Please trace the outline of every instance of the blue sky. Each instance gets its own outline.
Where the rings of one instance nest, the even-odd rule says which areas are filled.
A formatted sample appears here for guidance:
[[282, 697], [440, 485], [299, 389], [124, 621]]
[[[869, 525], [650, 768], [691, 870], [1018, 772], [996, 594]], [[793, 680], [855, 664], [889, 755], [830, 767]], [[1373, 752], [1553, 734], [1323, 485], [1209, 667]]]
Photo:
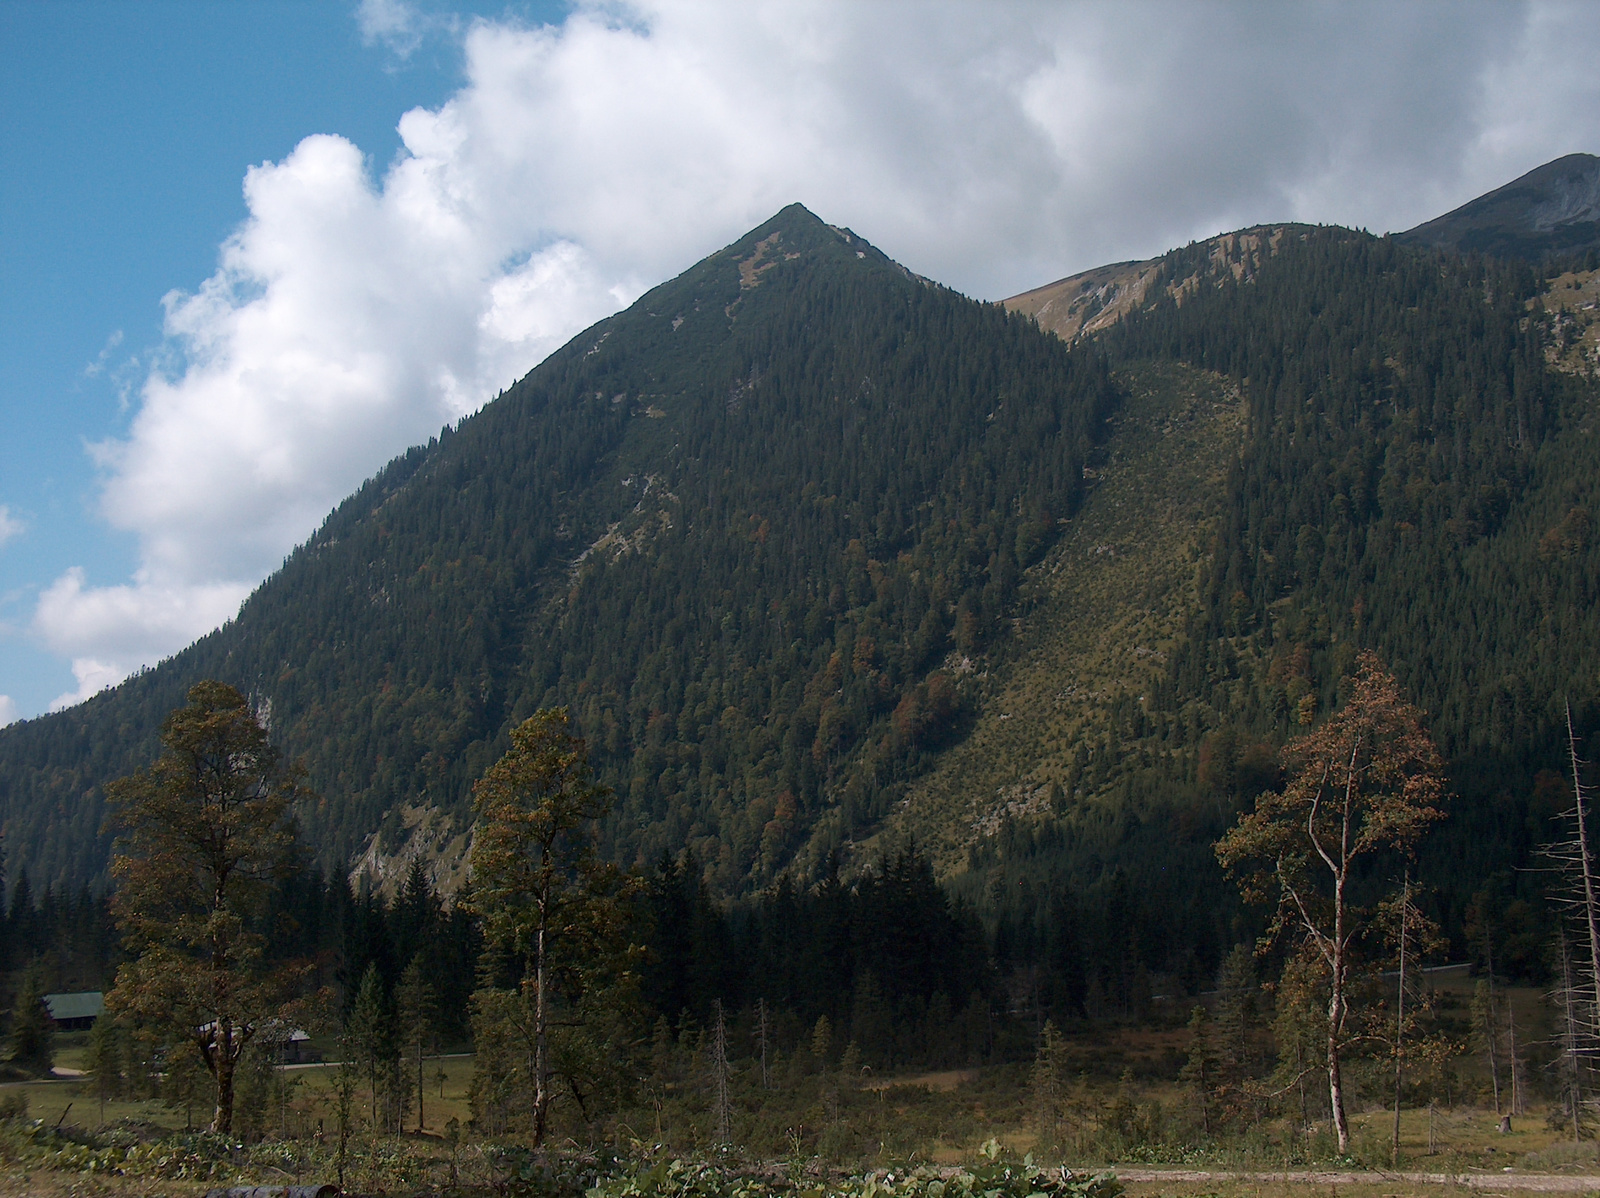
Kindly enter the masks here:
[[[0, 321], [0, 416], [0, 503], [22, 530], [0, 546], [0, 694], [10, 695], [21, 714], [35, 714], [74, 686], [70, 663], [26, 633], [40, 589], [75, 565], [101, 584], [123, 580], [138, 566], [138, 545], [97, 518], [97, 472], [84, 444], [125, 434], [132, 411], [127, 391], [143, 378], [142, 366], [162, 350], [162, 295], [193, 288], [215, 270], [219, 245], [247, 214], [240, 185], [247, 165], [283, 158], [309, 132], [342, 133], [380, 164], [400, 149], [395, 123], [405, 109], [442, 102], [460, 82], [460, 45], [448, 36], [432, 37], [403, 59], [381, 39], [364, 38], [354, 6], [317, 0], [139, 0], [2, 0], [0, 9]], [[483, 6], [485, 15], [559, 21], [567, 6], [557, 3]]]
[[172, 652], [224, 619], [340, 499], [395, 453], [481, 405], [565, 339], [794, 200], [861, 233], [916, 270], [980, 297], [998, 298], [1107, 261], [1148, 256], [1195, 237], [1274, 218], [1405, 229], [1567, 151], [1600, 152], [1600, 26], [1585, 3], [1259, 5], [1255, 3], [692, 3], [663, 0], [477, 6], [404, 2], [0, 2], [0, 686], [0, 723], [74, 701]]

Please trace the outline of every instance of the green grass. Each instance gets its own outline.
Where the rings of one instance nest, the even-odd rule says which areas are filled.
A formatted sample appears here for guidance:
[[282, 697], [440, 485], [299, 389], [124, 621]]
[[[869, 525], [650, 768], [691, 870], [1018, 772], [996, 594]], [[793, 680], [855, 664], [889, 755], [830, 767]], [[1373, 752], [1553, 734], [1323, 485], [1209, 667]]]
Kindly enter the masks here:
[[[733, 1077], [735, 1161], [788, 1163], [782, 1168], [904, 1169], [907, 1165], [970, 1166], [991, 1137], [1012, 1161], [1031, 1151], [1040, 1164], [1254, 1173], [1250, 1180], [1136, 1182], [1132, 1194], [1251, 1195], [1304, 1192], [1304, 1183], [1286, 1186], [1272, 1177], [1286, 1168], [1388, 1168], [1391, 1113], [1376, 1103], [1353, 1112], [1354, 1160], [1336, 1162], [1325, 1129], [1308, 1141], [1279, 1118], [1208, 1145], [1192, 1126], [1192, 1097], [1161, 1074], [1181, 1047], [1182, 1033], [1168, 1028], [1101, 1028], [1073, 1044], [1076, 1073], [1060, 1142], [1041, 1145], [1029, 1118], [1026, 1066], [1018, 1064], [878, 1081], [874, 1089], [856, 1088], [839, 1077], [776, 1073], [765, 1091], [748, 1061], [736, 1066]], [[183, 1139], [184, 1114], [151, 1102], [107, 1102], [103, 1117], [90, 1078], [0, 1085], [0, 1095], [26, 1093], [30, 1119], [68, 1131], [65, 1141], [14, 1123], [0, 1125], [0, 1193], [187, 1193], [202, 1167], [209, 1182], [323, 1180], [333, 1167], [332, 1064], [287, 1067], [293, 1086], [280, 1127], [257, 1147], [218, 1154], [196, 1138]], [[1478, 1063], [1460, 1059], [1461, 1092], [1475, 1100], [1432, 1113], [1434, 1152], [1429, 1153], [1429, 1111], [1408, 1108], [1402, 1116], [1402, 1169], [1433, 1173], [1596, 1172], [1594, 1145], [1573, 1146], [1536, 1105], [1504, 1136], [1492, 1111], [1482, 1105]], [[438, 1134], [450, 1117], [465, 1123], [473, 1058], [452, 1056], [428, 1060], [427, 1135], [374, 1135], [363, 1121], [351, 1142], [347, 1186], [360, 1192], [444, 1186], [453, 1166], [468, 1187], [502, 1186], [519, 1158], [515, 1140], [450, 1143]], [[604, 1124], [604, 1145], [627, 1156], [696, 1157], [714, 1150], [708, 1088], [696, 1073], [657, 1088]], [[1155, 1132], [1147, 1141], [1120, 1145], [1106, 1129], [1116, 1104], [1130, 1102], [1151, 1115]], [[191, 1162], [166, 1190], [151, 1181], [169, 1142], [173, 1156]], [[130, 1177], [108, 1178], [131, 1144], [159, 1140], [130, 1161]], [[68, 1069], [81, 1062], [82, 1044], [66, 1043], [58, 1059]], [[1419, 1194], [1428, 1188], [1396, 1181], [1373, 1193]], [[559, 1144], [587, 1143], [582, 1128], [563, 1125]], [[1531, 989], [1510, 995], [1524, 1009], [1539, 997]], [[443, 1098], [434, 1075], [441, 1064], [445, 1073]]]
[[[89, 1131], [111, 1126], [126, 1125], [175, 1131], [208, 1125], [212, 1110], [198, 1106], [191, 1111], [170, 1108], [158, 1100], [108, 1100], [102, 1105], [91, 1078], [60, 1078], [0, 1085], [0, 1100], [19, 1093], [26, 1099], [28, 1117], [50, 1126], [73, 1126]], [[472, 1058], [465, 1054], [425, 1058], [425, 1071], [428, 1081], [423, 1111], [426, 1123], [425, 1134], [438, 1135], [451, 1117], [465, 1124], [470, 1116], [467, 1099], [472, 1073]], [[278, 1122], [292, 1134], [314, 1130], [320, 1123], [326, 1131], [336, 1125], [331, 1090], [335, 1065], [325, 1063], [285, 1067], [285, 1076], [292, 1080], [290, 1099]], [[68, 1044], [55, 1054], [58, 1072], [82, 1067], [83, 1046]], [[365, 1127], [367, 1107], [362, 1091], [357, 1095], [358, 1117]], [[442, 1095], [437, 1073], [442, 1068], [446, 1075]], [[414, 1112], [407, 1127], [416, 1126]]]

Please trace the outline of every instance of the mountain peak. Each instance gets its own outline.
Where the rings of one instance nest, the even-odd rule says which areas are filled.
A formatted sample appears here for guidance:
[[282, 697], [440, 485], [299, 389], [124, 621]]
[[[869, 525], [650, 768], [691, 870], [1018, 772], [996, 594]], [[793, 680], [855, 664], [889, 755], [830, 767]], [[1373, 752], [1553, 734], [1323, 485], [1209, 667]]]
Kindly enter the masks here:
[[799, 202], [792, 202], [712, 257], [713, 259], [732, 254], [742, 260], [753, 253], [769, 257], [775, 250], [770, 249], [763, 254], [762, 246], [774, 247], [782, 243], [785, 247], [783, 256], [790, 258], [805, 251], [824, 248], [835, 251], [835, 255], [842, 260], [850, 258], [894, 265], [903, 272], [901, 268], [869, 242], [848, 228], [827, 223]]
[[1600, 247], [1600, 156], [1575, 152], [1552, 161], [1448, 213], [1396, 235], [1396, 240], [1409, 244], [1510, 257], [1537, 258]]

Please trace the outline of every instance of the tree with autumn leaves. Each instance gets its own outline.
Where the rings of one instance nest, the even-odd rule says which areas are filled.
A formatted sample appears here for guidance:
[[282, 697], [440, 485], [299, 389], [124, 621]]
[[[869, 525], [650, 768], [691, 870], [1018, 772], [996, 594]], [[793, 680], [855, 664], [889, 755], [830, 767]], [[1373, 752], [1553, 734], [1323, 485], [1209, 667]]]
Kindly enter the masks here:
[[473, 1096], [475, 1109], [489, 1126], [526, 1118], [535, 1145], [544, 1142], [557, 1089], [582, 1109], [591, 1104], [599, 1078], [618, 1067], [632, 1038], [629, 1020], [634, 981], [626, 938], [626, 899], [637, 883], [597, 855], [596, 826], [611, 808], [612, 792], [592, 781], [585, 742], [573, 734], [566, 709], [542, 709], [511, 732], [511, 747], [474, 787], [476, 819], [472, 849], [473, 907], [482, 919], [486, 950], [482, 984], [474, 997], [474, 1038], [478, 1053]]
[[235, 1079], [251, 1043], [275, 1021], [293, 1020], [305, 969], [266, 960], [262, 925], [271, 888], [292, 866], [296, 835], [292, 806], [306, 795], [297, 771], [284, 762], [260, 719], [236, 688], [210, 680], [197, 683], [161, 727], [162, 753], [152, 767], [108, 785], [109, 826], [118, 834], [111, 868], [116, 884], [111, 906], [132, 959], [120, 967], [106, 1006], [113, 1015], [134, 1025], [156, 1045], [174, 1053], [186, 1045], [199, 1054], [216, 1085], [212, 1131], [225, 1135], [233, 1129]]
[[1340, 1066], [1355, 1027], [1351, 1006], [1355, 954], [1372, 912], [1351, 892], [1356, 873], [1385, 851], [1408, 856], [1429, 825], [1443, 816], [1443, 764], [1419, 710], [1408, 702], [1375, 653], [1361, 652], [1346, 704], [1319, 727], [1286, 745], [1281, 755], [1286, 783], [1280, 792], [1266, 792], [1215, 845], [1219, 861], [1238, 882], [1246, 900], [1274, 905], [1268, 936], [1287, 935], [1297, 939], [1303, 959], [1319, 973], [1328, 996], [1322, 1030], [1331, 1110], [1340, 1153], [1348, 1151], [1350, 1138]]

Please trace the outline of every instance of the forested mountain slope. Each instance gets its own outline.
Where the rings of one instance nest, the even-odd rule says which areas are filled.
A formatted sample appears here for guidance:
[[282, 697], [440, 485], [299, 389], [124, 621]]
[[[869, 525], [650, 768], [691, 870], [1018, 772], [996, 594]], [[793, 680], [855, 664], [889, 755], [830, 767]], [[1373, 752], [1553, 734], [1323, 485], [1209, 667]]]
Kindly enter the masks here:
[[77, 708], [0, 731], [0, 781], [10, 866], [45, 882], [102, 878], [107, 844], [98, 834], [101, 784], [153, 756], [155, 728], [193, 680], [212, 675], [236, 683], [269, 707], [275, 737], [305, 762], [321, 803], [304, 820], [325, 865], [342, 866], [380, 828], [372, 859], [401, 848], [415, 825], [439, 848], [463, 827], [470, 784], [503, 749], [506, 728], [541, 704], [570, 703], [620, 800], [608, 831], [609, 850], [627, 861], [693, 848], [717, 887], [733, 893], [769, 879], [807, 839], [832, 844], [880, 814], [886, 786], [957, 729], [961, 697], [939, 668], [949, 654], [971, 655], [1000, 632], [1020, 579], [1078, 504], [1085, 460], [1115, 398], [1104, 364], [995, 306], [978, 304], [908, 274], [866, 243], [794, 206], [621, 313], [585, 332], [475, 417], [397, 460], [340, 507], [226, 627], [160, 666]]
[[[1210, 840], [1264, 787], [1274, 784], [1277, 747], [1340, 702], [1339, 683], [1360, 647], [1377, 648], [1425, 710], [1450, 764], [1454, 812], [1425, 845], [1418, 865], [1436, 911], [1460, 945], [1468, 904], [1498, 923], [1519, 896], [1539, 908], [1543, 880], [1525, 868], [1571, 792], [1565, 780], [1564, 705], [1570, 699], [1587, 757], [1600, 759], [1600, 541], [1593, 530], [1600, 488], [1600, 392], [1591, 369], [1555, 335], [1567, 308], [1550, 299], [1587, 288], [1592, 272], [1561, 272], [1552, 288], [1523, 264], [1420, 251], [1346, 230], [1290, 228], [1246, 273], [1218, 270], [1215, 242], [1168, 254], [1148, 281], [1149, 298], [1098, 338], [1129, 396], [1108, 446], [1104, 480], [1073, 527], [1025, 584], [1020, 631], [992, 655], [986, 702], [973, 734], [909, 787], [890, 824], [941, 844], [952, 885], [992, 914], [1019, 960], [1054, 959], [1066, 921], [1103, 940], [1088, 957], [1118, 965], [1099, 992], [1133, 1001], [1132, 967], [1207, 977], [1220, 949], [1252, 932], [1207, 852]], [[1537, 934], [1495, 946], [1512, 971], [1539, 972]]]
[[[393, 464], [339, 509], [227, 627], [172, 660], [77, 709], [0, 731], [0, 784], [12, 871], [25, 864], [40, 882], [100, 876], [98, 785], [151, 755], [154, 729], [191, 679], [216, 674], [270, 702], [275, 734], [307, 763], [323, 802], [306, 820], [325, 865], [342, 866], [361, 850], [382, 870], [409, 846], [459, 858], [469, 784], [500, 751], [508, 724], [543, 703], [570, 703], [620, 799], [606, 842], [620, 860], [649, 862], [690, 847], [715, 891], [746, 893], [791, 867], [801, 881], [909, 836], [934, 847], [944, 881], [995, 921], [1002, 959], [1067, 961], [1091, 938], [1088, 957], [1119, 975], [1075, 975], [1076, 1002], [1136, 1003], [1137, 970], [1203, 979], [1248, 927], [1212, 862], [1209, 841], [1274, 775], [1277, 748], [1339, 702], [1339, 680], [1360, 647], [1377, 648], [1430, 716], [1458, 796], [1420, 861], [1437, 912], [1458, 935], [1467, 903], [1538, 897], [1525, 865], [1562, 798], [1562, 710], [1569, 698], [1590, 756], [1600, 758], [1600, 427], [1592, 351], [1593, 262], [1542, 267], [1414, 247], [1337, 228], [1276, 226], [1234, 233], [1139, 265], [1139, 295], [1067, 289], [1073, 349], [1023, 316], [971, 302], [907, 273], [860, 240], [793, 207], [563, 349], [479, 415]], [[1107, 323], [1076, 301], [1120, 305]]]

